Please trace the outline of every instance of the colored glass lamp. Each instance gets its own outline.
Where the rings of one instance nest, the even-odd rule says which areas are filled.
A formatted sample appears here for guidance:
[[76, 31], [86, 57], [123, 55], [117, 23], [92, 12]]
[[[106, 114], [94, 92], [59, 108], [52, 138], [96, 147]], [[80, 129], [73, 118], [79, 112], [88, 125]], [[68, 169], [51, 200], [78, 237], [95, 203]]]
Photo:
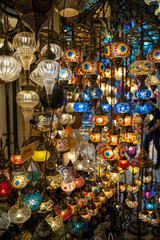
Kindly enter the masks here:
[[39, 209], [38, 213], [45, 214], [51, 212], [53, 208], [54, 204], [52, 200], [50, 199], [49, 198], [46, 194], [47, 193], [44, 193], [42, 194], [43, 200], [39, 208]]
[[152, 110], [152, 106], [148, 103], [144, 103], [146, 104], [136, 104], [134, 111], [142, 115], [145, 114], [149, 114]]
[[148, 100], [151, 96], [151, 92], [152, 91], [148, 90], [146, 83], [145, 85], [145, 82], [142, 82], [141, 85], [140, 85], [138, 90], [136, 91], [135, 92], [135, 96], [138, 100], [142, 101], [143, 100]]
[[113, 42], [112, 43], [107, 45], [105, 49], [105, 56], [110, 59], [111, 59], [115, 66], [117, 67], [121, 66], [122, 62], [123, 64], [123, 59], [128, 57], [130, 54], [130, 47], [126, 44], [122, 42], [118, 42], [117, 36], [113, 38]]
[[12, 223], [19, 224], [21, 224], [27, 221], [31, 216], [31, 211], [30, 207], [23, 203], [21, 195], [19, 194], [18, 200], [16, 204], [11, 207], [8, 212], [10, 218]]
[[94, 200], [93, 201], [97, 208], [98, 209], [100, 209], [102, 206], [102, 204], [99, 198], [97, 197], [99, 196], [95, 196]]
[[45, 219], [44, 220], [40, 222], [40, 223], [36, 228], [36, 230], [33, 235], [32, 239], [35, 240], [41, 240], [46, 238], [48, 240], [56, 239], [56, 235], [52, 230], [51, 226], [49, 225]]
[[117, 165], [124, 170], [130, 165], [129, 161], [124, 155], [123, 159], [121, 159], [117, 161]]
[[139, 185], [138, 187], [134, 181], [129, 185], [128, 184], [127, 190], [132, 193], [134, 194], [138, 192], [139, 190]]
[[17, 165], [22, 164], [21, 159], [21, 155], [13, 155], [15, 154], [11, 155], [10, 159], [13, 164]]
[[131, 146], [127, 147], [126, 145], [125, 150], [126, 152], [131, 159], [134, 158], [135, 154], [136, 156], [137, 151], [137, 147], [135, 146]]
[[135, 198], [133, 194], [131, 195], [127, 198], [125, 202], [126, 202], [126, 205], [130, 208], [136, 208], [138, 205], [138, 203]]
[[152, 192], [150, 188], [149, 188], [146, 184], [145, 189], [143, 192], [143, 196], [147, 199], [151, 199], [152, 197]]
[[74, 215], [76, 212], [78, 207], [77, 202], [78, 201], [74, 198], [70, 198], [69, 201], [68, 205], [71, 207], [72, 211], [72, 215]]
[[45, 219], [52, 229], [53, 232], [58, 232], [63, 225], [63, 218], [58, 215], [56, 215], [54, 211], [50, 211], [52, 212], [48, 215], [47, 216]]
[[89, 138], [91, 141], [92, 142], [96, 144], [100, 142], [102, 138], [101, 128], [98, 126], [94, 126], [92, 130], [89, 134]]
[[92, 200], [91, 199], [93, 195], [92, 189], [91, 189], [90, 185], [86, 185], [83, 191], [81, 192], [83, 193], [85, 197], [87, 197], [88, 200]]
[[88, 211], [91, 215], [91, 217], [93, 217], [97, 215], [98, 213], [98, 209], [95, 204], [91, 199], [90, 202], [88, 204]]
[[109, 132], [111, 133], [106, 132], [105, 135], [106, 140], [107, 144], [109, 144], [111, 146], [116, 146], [122, 142], [122, 139], [120, 135], [118, 135], [118, 133], [111, 131]]
[[145, 81], [147, 85], [149, 85], [151, 88], [154, 93], [158, 85], [160, 85], [160, 82], [157, 76], [155, 76], [157, 75], [153, 73], [153, 74], [147, 77]]
[[58, 132], [55, 138], [55, 139], [52, 140], [52, 145], [56, 147], [59, 152], [66, 152], [70, 150], [68, 142], [66, 138], [61, 138], [61, 137]]
[[70, 230], [70, 232], [74, 234], [75, 235], [83, 234], [87, 228], [87, 221], [83, 218], [81, 216], [78, 212], [78, 210], [75, 215], [71, 218], [69, 219], [67, 224]]
[[72, 181], [71, 177], [68, 175], [67, 175], [64, 180], [61, 184], [61, 187], [64, 192], [68, 195], [70, 195], [73, 190], [75, 189], [75, 185], [74, 181]]
[[3, 232], [4, 234], [6, 229], [7, 231], [10, 226], [11, 222], [9, 215], [7, 214], [9, 213], [3, 212], [5, 211], [0, 210], [0, 229], [1, 229], [0, 233], [0, 237], [3, 238]]
[[41, 194], [35, 189], [30, 189], [26, 195], [25, 193], [23, 200], [24, 204], [25, 204], [30, 207], [32, 211], [34, 210], [38, 210], [41, 204], [43, 199]]
[[111, 110], [111, 105], [109, 104], [107, 99], [106, 96], [103, 96], [101, 103], [102, 110], [105, 112], [110, 112]]
[[81, 207], [86, 206], [88, 202], [88, 198], [82, 193], [84, 192], [80, 192], [77, 197], [78, 197], [78, 205]]
[[150, 213], [149, 214], [149, 218], [148, 222], [151, 226], [155, 227], [159, 227], [160, 221], [159, 217], [157, 215], [156, 211], [154, 210]]
[[151, 51], [149, 53], [147, 57], [148, 59], [149, 60], [153, 62], [158, 70], [159, 72], [159, 68], [160, 64], [159, 65], [160, 61], [160, 48], [159, 39], [158, 39], [156, 47]]
[[99, 194], [98, 193], [98, 197], [103, 205], [104, 202], [105, 204], [106, 198], [106, 196], [102, 190], [101, 190]]
[[100, 126], [105, 126], [108, 122], [108, 116], [106, 115], [105, 114], [103, 111], [102, 107], [100, 106], [99, 110], [97, 114], [98, 115], [96, 115], [92, 117], [92, 121], [95, 125]]
[[123, 116], [119, 115], [116, 117], [116, 121], [120, 124], [118, 125], [125, 127], [132, 126], [133, 122], [133, 117], [128, 115], [129, 116]]
[[82, 209], [80, 211], [80, 215], [88, 222], [89, 222], [91, 218], [91, 214], [88, 212], [88, 208], [86, 207], [82, 207]]
[[33, 54], [36, 50], [36, 43], [34, 34], [29, 32], [21, 32], [17, 34], [16, 34], [14, 38], [13, 39], [13, 45], [15, 49], [19, 52], [20, 59], [23, 65], [24, 70], [29, 70], [34, 56], [34, 54]]
[[103, 94], [102, 90], [100, 88], [96, 87], [92, 88], [94, 89], [90, 88], [86, 91], [86, 93], [90, 100], [91, 99], [99, 99]]
[[43, 162], [47, 161], [50, 157], [50, 152], [46, 150], [36, 150], [35, 149], [34, 154], [32, 157], [33, 160], [40, 163]]
[[74, 178], [75, 188], [81, 188], [84, 184], [85, 182], [84, 178], [77, 173], [74, 175]]
[[11, 183], [6, 176], [2, 173], [1, 175], [0, 173], [0, 199], [4, 199], [6, 198], [11, 194], [12, 190], [12, 185]]
[[31, 182], [34, 184], [36, 184], [36, 182], [40, 179], [41, 175], [42, 175], [40, 170], [38, 169], [37, 168], [32, 161], [31, 162], [27, 170], [29, 174]]
[[108, 187], [107, 187], [103, 190], [105, 195], [108, 199], [112, 198], [113, 195], [113, 191]]
[[63, 201], [62, 200], [59, 204], [54, 207], [54, 210], [56, 214], [62, 218], [63, 218], [63, 221], [67, 220], [71, 217], [72, 211], [71, 207], [68, 205]]
[[84, 101], [82, 97], [82, 94], [80, 94], [78, 99], [76, 103], [74, 103], [73, 110], [74, 108], [75, 112], [79, 113], [83, 113], [87, 111], [88, 109], [88, 104], [85, 102]]
[[37, 115], [37, 119], [36, 130], [42, 132], [47, 132], [51, 130], [52, 115], [49, 113], [42, 113], [44, 114], [40, 114], [38, 117]]
[[89, 184], [92, 190], [93, 194], [97, 194], [100, 190], [100, 188], [99, 187], [95, 181], [90, 181]]
[[81, 68], [84, 75], [85, 73], [87, 77], [90, 82], [94, 82], [97, 78], [97, 75], [102, 73], [103, 69], [103, 64], [101, 62], [94, 59], [95, 60], [92, 60], [92, 56], [88, 56], [88, 59], [83, 62], [82, 61]]
[[156, 210], [157, 204], [152, 197], [151, 199], [149, 199], [147, 200], [145, 206], [146, 206], [146, 210], [147, 209], [150, 211], [154, 210], [155, 208]]
[[150, 220], [149, 219], [148, 211], [146, 209], [142, 210], [141, 212], [139, 212], [138, 216], [141, 221], [145, 223], [146, 223]]
[[64, 51], [63, 54], [62, 58], [63, 58], [66, 63], [71, 69], [72, 73], [73, 72], [75, 68], [78, 64], [82, 62], [83, 58], [83, 53], [79, 50], [74, 48], [70, 48], [70, 49]]
[[130, 127], [127, 132], [123, 133], [122, 138], [125, 143], [126, 141], [126, 144], [133, 144], [136, 140], [137, 142], [137, 134], [133, 132], [133, 131], [132, 127]]
[[22, 189], [27, 186], [28, 182], [31, 180], [29, 172], [24, 171], [26, 170], [21, 169], [17, 169], [17, 170], [12, 171], [12, 177], [13, 175], [12, 183], [13, 187], [17, 189]]
[[122, 94], [120, 98], [119, 97], [118, 104], [117, 102], [114, 106], [114, 110], [119, 114], [126, 114], [130, 112], [131, 110], [131, 105], [128, 101], [127, 103], [127, 100], [123, 93]]

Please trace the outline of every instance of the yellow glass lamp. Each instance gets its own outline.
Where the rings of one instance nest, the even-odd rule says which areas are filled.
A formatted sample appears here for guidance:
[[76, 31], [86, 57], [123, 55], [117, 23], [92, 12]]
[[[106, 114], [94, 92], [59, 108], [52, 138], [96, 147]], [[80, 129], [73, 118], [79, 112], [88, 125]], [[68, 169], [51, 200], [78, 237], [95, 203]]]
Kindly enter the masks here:
[[59, 230], [63, 225], [63, 218], [60, 216], [58, 214], [57, 216], [53, 210], [45, 219], [52, 229], [53, 232], [58, 232]]
[[129, 166], [129, 170], [133, 175], [134, 173], [134, 175], [138, 173], [140, 169], [141, 168], [137, 167], [131, 165]]
[[37, 150], [35, 152], [34, 150], [34, 155], [32, 157], [33, 160], [37, 162], [43, 162], [47, 161], [50, 157], [50, 152], [46, 150], [39, 150], [41, 151]]

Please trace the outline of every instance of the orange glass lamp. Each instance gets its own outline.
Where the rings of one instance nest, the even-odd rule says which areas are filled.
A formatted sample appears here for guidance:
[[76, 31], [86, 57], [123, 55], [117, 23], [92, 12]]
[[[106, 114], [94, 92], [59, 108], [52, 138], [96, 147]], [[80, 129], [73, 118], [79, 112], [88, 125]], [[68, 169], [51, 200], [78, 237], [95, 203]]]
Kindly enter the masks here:
[[101, 130], [99, 126], [94, 126], [92, 130], [89, 134], [89, 138], [91, 141], [92, 142], [97, 145], [102, 139], [102, 135]]
[[63, 221], [67, 220], [71, 217], [72, 211], [71, 207], [65, 203], [63, 202], [65, 201], [61, 201], [59, 204], [54, 207], [54, 210], [56, 214], [62, 218], [63, 218]]
[[84, 184], [85, 182], [84, 178], [77, 173], [74, 175], [74, 178], [75, 188], [81, 188]]
[[96, 206], [97, 209], [100, 209], [102, 206], [102, 204], [99, 198], [97, 197], [99, 196], [95, 196], [95, 197], [93, 201]]
[[77, 200], [73, 198], [72, 197], [69, 201], [68, 205], [71, 207], [72, 211], [72, 215], [76, 213], [77, 209]]
[[88, 205], [88, 211], [91, 215], [93, 217], [97, 215], [98, 213], [98, 209], [93, 201], [91, 200], [89, 204]]
[[108, 199], [112, 198], [113, 194], [113, 191], [109, 188], [108, 187], [103, 190], [103, 191], [105, 195]]
[[83, 193], [85, 197], [87, 197], [88, 200], [91, 200], [93, 196], [93, 193], [91, 187], [88, 185], [87, 184], [82, 192]]
[[105, 196], [104, 191], [101, 191], [98, 195], [98, 197], [103, 205], [104, 202], [105, 204], [106, 198], [106, 194]]
[[98, 112], [96, 113], [98, 114], [92, 117], [92, 122], [96, 125], [102, 127], [108, 124], [108, 117], [103, 110], [101, 106], [100, 105]]
[[87, 207], [83, 207], [80, 211], [80, 215], [85, 219], [88, 221], [86, 222], [89, 222], [91, 218], [91, 214], [89, 212]]
[[118, 125], [125, 127], [132, 126], [133, 122], [133, 117], [131, 116], [125, 116], [123, 117], [119, 115], [116, 117], [116, 121], [120, 124]]
[[12, 154], [10, 158], [11, 162], [16, 165], [18, 165], [22, 164], [21, 157], [21, 155], [16, 155]]
[[117, 161], [117, 165], [124, 170], [130, 165], [129, 161], [124, 155], [123, 159], [121, 159]]
[[62, 153], [69, 151], [70, 150], [68, 142], [69, 141], [65, 138], [61, 138], [61, 136], [57, 133], [56, 137], [54, 137], [56, 138], [52, 140], [52, 145], [56, 147], [59, 152], [64, 152]]

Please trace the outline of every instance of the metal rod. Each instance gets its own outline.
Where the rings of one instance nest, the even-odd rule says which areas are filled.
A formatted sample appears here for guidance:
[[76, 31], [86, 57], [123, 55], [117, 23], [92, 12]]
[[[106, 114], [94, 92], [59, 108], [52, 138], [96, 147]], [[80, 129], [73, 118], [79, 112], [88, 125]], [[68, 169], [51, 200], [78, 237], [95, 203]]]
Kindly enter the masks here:
[[13, 81], [12, 86], [12, 94], [13, 110], [13, 124], [14, 140], [14, 151], [16, 151], [18, 146], [18, 134], [17, 119], [17, 111], [16, 96], [16, 91], [17, 81]]
[[6, 83], [5, 87], [6, 101], [6, 115], [7, 129], [7, 138], [6, 142], [8, 147], [8, 159], [10, 159], [10, 119], [9, 104], [9, 92], [8, 83]]

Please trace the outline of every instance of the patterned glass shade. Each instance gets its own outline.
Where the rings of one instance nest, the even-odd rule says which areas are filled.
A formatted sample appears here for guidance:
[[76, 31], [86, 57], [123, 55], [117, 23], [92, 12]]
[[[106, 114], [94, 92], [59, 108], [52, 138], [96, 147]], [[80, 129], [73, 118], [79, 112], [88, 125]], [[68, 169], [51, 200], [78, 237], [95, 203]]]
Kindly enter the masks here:
[[134, 194], [139, 191], [139, 186], [138, 186], [134, 183], [130, 183], [132, 184], [128, 185], [127, 190], [132, 193]]
[[9, 209], [8, 213], [10, 217], [12, 223], [19, 224], [21, 224], [27, 221], [31, 216], [31, 211], [30, 207], [26, 205], [21, 201], [20, 204], [18, 202], [13, 206]]
[[17, 189], [21, 189], [27, 186], [28, 183], [31, 179], [29, 174], [30, 173], [23, 170], [19, 169], [20, 170], [16, 170], [12, 171], [12, 174], [13, 178], [12, 183], [13, 187]]
[[98, 116], [94, 116], [92, 117], [92, 121], [95, 125], [100, 126], [105, 126], [108, 122], [108, 116], [104, 115], [100, 115]]
[[134, 196], [132, 194], [130, 197], [126, 198], [125, 202], [128, 207], [131, 208], [136, 208], [138, 205], [138, 201], [136, 201]]
[[7, 197], [11, 194], [12, 190], [12, 185], [11, 183], [3, 173], [1, 174], [0, 175], [0, 198], [2, 198], [2, 199]]
[[151, 75], [147, 77], [145, 81], [148, 85], [159, 85], [160, 83], [160, 81], [156, 75]]
[[75, 103], [73, 107], [76, 112], [82, 113], [87, 111], [88, 109], [88, 104], [84, 102], [78, 102], [76, 103]]
[[136, 174], [141, 170], [139, 169], [141, 168], [137, 167], [131, 165], [129, 166], [129, 170], [132, 174]]
[[107, 144], [115, 146], [121, 143], [122, 141], [122, 140], [121, 136], [117, 135], [111, 135], [107, 133], [109, 132], [105, 133], [105, 136]]
[[123, 141], [128, 143], [132, 143], [136, 141], [137, 139], [137, 134], [133, 132], [134, 133], [128, 132], [124, 132], [122, 136]]
[[78, 63], [82, 62], [83, 58], [83, 54], [80, 50], [72, 48], [68, 50], [65, 50], [63, 54], [63, 58], [66, 63], [70, 62], [74, 62], [78, 64]]
[[70, 206], [65, 204], [63, 208], [63, 205], [61, 208], [61, 202], [60, 204], [55, 206], [54, 209], [55, 213], [62, 218], [63, 218], [63, 221], [68, 220], [71, 216], [72, 210]]
[[81, 176], [77, 177], [79, 178], [74, 178], [75, 188], [80, 188], [84, 185], [85, 181], [83, 177]]
[[124, 92], [124, 96], [125, 96], [127, 100], [129, 100], [133, 98], [133, 93], [131, 92], [126, 91]]
[[[60, 59], [62, 55], [62, 51], [61, 47], [60, 47], [56, 44], [50, 43], [50, 50], [54, 53], [56, 57], [55, 56], [55, 60], [59, 60]], [[41, 55], [42, 55], [47, 51], [48, 45], [48, 44], [44, 46], [41, 51]]]
[[142, 210], [141, 213], [140, 211], [138, 216], [141, 221], [147, 223], [149, 220], [148, 212], [146, 210]]
[[98, 155], [103, 159], [110, 161], [119, 159], [120, 157], [122, 158], [124, 156], [125, 152], [124, 147], [120, 145], [118, 145], [115, 149], [111, 150], [113, 149], [107, 144], [103, 144], [99, 147], [98, 151]]
[[120, 42], [113, 42], [115, 43], [108, 44], [106, 48], [105, 49], [105, 56], [110, 59], [115, 58], [127, 58], [130, 54], [130, 48], [127, 44]]
[[133, 117], [132, 116], [128, 116], [122, 117], [119, 115], [116, 117], [116, 121], [122, 126], [131, 126], [133, 123]]
[[160, 61], [160, 49], [158, 48], [156, 49], [155, 49], [149, 52], [148, 57], [149, 60], [155, 63], [159, 63]]
[[11, 155], [10, 159], [12, 163], [16, 165], [17, 164], [21, 164], [22, 163], [21, 160], [21, 155]]
[[52, 145], [56, 147], [59, 152], [65, 152], [69, 151], [70, 147], [69, 148], [68, 140], [65, 138], [61, 139], [63, 138], [57, 139], [56, 138], [52, 140]]
[[37, 105], [39, 101], [39, 97], [37, 93], [33, 91], [22, 91], [18, 93], [16, 97], [17, 104], [21, 106], [24, 109], [30, 109], [30, 108], [32, 109]]
[[106, 188], [103, 190], [105, 195], [108, 199], [112, 198], [113, 194], [113, 192], [110, 188]]
[[12, 56], [1, 55], [0, 58], [0, 79], [6, 82], [11, 82], [17, 80], [19, 76], [19, 72], [20, 73], [22, 68], [21, 67], [20, 65], [15, 58], [11, 57]]
[[25, 53], [25, 54], [28, 53], [34, 53], [36, 50], [36, 43], [34, 34], [29, 32], [21, 32], [17, 34], [16, 34], [14, 38], [13, 39], [13, 44], [14, 48], [20, 52]]
[[108, 103], [102, 103], [101, 106], [102, 106], [102, 110], [105, 112], [110, 112], [111, 110], [111, 105]]
[[63, 225], [63, 221], [62, 217], [58, 216], [53, 217], [51, 213], [50, 215], [48, 215], [45, 219], [52, 229], [53, 232], [55, 232], [60, 229]]
[[100, 142], [102, 139], [102, 134], [100, 133], [96, 133], [92, 132], [90, 133], [89, 134], [89, 139], [93, 142]]
[[129, 166], [129, 162], [128, 159], [124, 159], [126, 160], [119, 160], [117, 161], [117, 165], [124, 170]]
[[48, 175], [47, 174], [46, 178], [49, 183], [49, 187], [48, 185], [47, 189], [56, 189], [60, 187], [63, 180], [63, 177], [60, 173], [56, 172], [56, 174]]
[[40, 73], [44, 79], [55, 79], [57, 77], [60, 70], [60, 66], [59, 63], [54, 60], [43, 60], [38, 64], [37, 69], [38, 67], [38, 71], [40, 71]]
[[133, 62], [130, 66], [130, 73], [134, 76], [142, 75], [146, 75], [146, 76], [152, 73], [155, 69], [154, 63], [148, 60], [141, 60]]
[[131, 110], [131, 104], [128, 102], [119, 102], [114, 105], [114, 110], [119, 114], [125, 113], [129, 113]]
[[61, 68], [60, 73], [59, 71], [59, 76], [58, 80], [61, 81], [68, 81], [72, 79], [72, 73], [70, 69], [68, 68]]
[[134, 111], [140, 114], [147, 114], [151, 112], [152, 110], [152, 106], [148, 103], [144, 103], [146, 104], [141, 105], [143, 104], [137, 104], [135, 107]]
[[109, 178], [115, 185], [115, 183], [119, 183], [122, 177], [120, 173], [110, 172], [109, 174]]
[[111, 69], [109, 68], [105, 68], [102, 73], [102, 77], [103, 76], [106, 78], [111, 78]]
[[94, 60], [88, 60], [84, 61], [81, 65], [81, 67], [83, 74], [90, 75], [97, 75], [102, 73], [104, 65], [103, 67], [103, 65], [100, 61]]
[[33, 190], [29, 190], [27, 194], [25, 195], [24, 196], [23, 200], [24, 204], [28, 205], [31, 209], [32, 210], [38, 210], [41, 204], [42, 200], [42, 195], [37, 191]]
[[74, 235], [78, 235], [80, 231], [83, 235], [83, 233], [87, 228], [87, 221], [83, 218], [81, 217], [80, 219], [78, 215], [77, 219], [75, 219], [76, 217], [77, 216], [73, 217], [70, 219], [69, 220], [67, 224], [70, 230], [70, 232], [74, 234]]
[[135, 97], [138, 99], [149, 99], [151, 96], [151, 91], [147, 89], [138, 89], [135, 93]]
[[100, 88], [96, 88], [92, 89], [91, 88], [87, 90], [86, 93], [90, 99], [99, 99], [103, 94], [102, 90]]
[[84, 101], [90, 101], [90, 97], [87, 92], [88, 91], [82, 93], [82, 98], [83, 96]]

